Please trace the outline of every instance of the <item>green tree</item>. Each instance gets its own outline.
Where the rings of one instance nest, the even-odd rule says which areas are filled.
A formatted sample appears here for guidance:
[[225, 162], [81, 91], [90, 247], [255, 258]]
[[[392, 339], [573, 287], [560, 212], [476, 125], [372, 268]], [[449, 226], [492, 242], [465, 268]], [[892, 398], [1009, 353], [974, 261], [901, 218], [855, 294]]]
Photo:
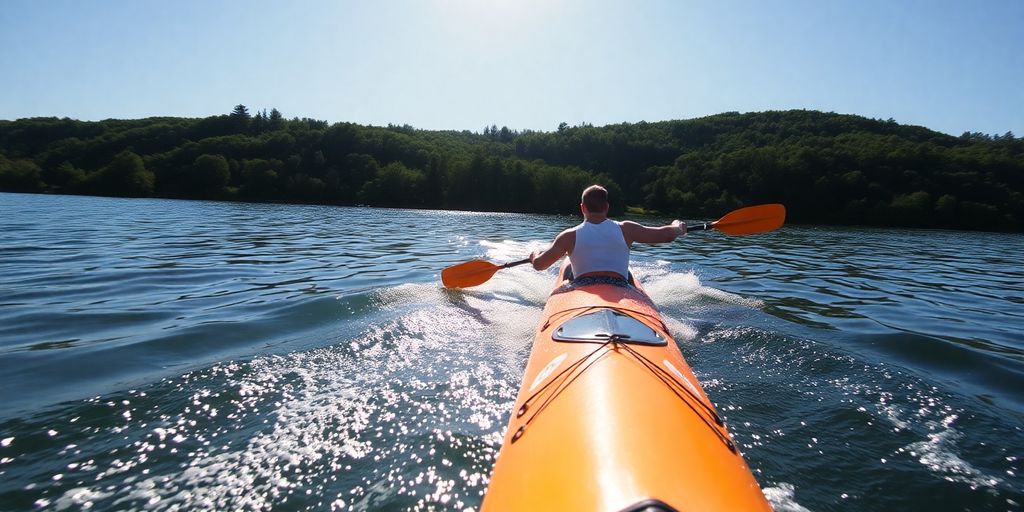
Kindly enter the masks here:
[[280, 176], [273, 168], [275, 163], [265, 160], [247, 160], [242, 163], [240, 195], [252, 199], [274, 199], [280, 192]]
[[266, 110], [258, 112], [252, 119], [251, 124], [251, 128], [253, 133], [258, 134], [262, 133], [268, 129], [269, 122]]
[[353, 201], [357, 200], [358, 193], [363, 188], [366, 183], [375, 179], [379, 172], [380, 167], [376, 159], [369, 155], [363, 154], [350, 154], [345, 157], [342, 173], [341, 184], [342, 190], [341, 195], [341, 199], [345, 201]]
[[274, 131], [282, 129], [284, 125], [284, 121], [283, 116], [280, 111], [275, 108], [273, 108], [270, 113], [268, 120], [268, 126], [271, 131]]
[[77, 191], [85, 181], [86, 177], [84, 170], [75, 167], [69, 161], [65, 161], [56, 166], [44, 169], [42, 173], [42, 178], [50, 189], [54, 191], [64, 192]]
[[890, 204], [891, 214], [895, 216], [891, 221], [897, 225], [916, 226], [920, 226], [927, 225], [928, 216], [933, 213], [933, 206], [930, 193], [923, 191], [920, 191], [909, 194], [902, 194], [894, 197]]
[[192, 165], [187, 171], [186, 188], [194, 197], [215, 197], [223, 193], [230, 180], [231, 175], [228, 160], [222, 155], [203, 154], [196, 158]]
[[120, 196], [140, 197], [152, 194], [154, 190], [155, 177], [153, 172], [147, 170], [141, 157], [128, 148], [116, 155], [110, 163], [99, 171], [89, 176], [88, 179], [92, 188], [99, 193]]
[[958, 202], [955, 196], [951, 194], [945, 194], [936, 201], [935, 210], [937, 216], [942, 222], [949, 223], [955, 222], [955, 218], [958, 210]]
[[393, 162], [383, 167], [375, 178], [364, 185], [360, 191], [359, 200], [371, 205], [388, 206], [421, 206], [424, 201], [423, 193], [426, 183], [426, 177], [423, 172], [416, 169], [410, 169], [397, 162]]
[[11, 161], [0, 155], [0, 190], [4, 190], [18, 192], [38, 192], [43, 190], [44, 184], [41, 178], [41, 171], [35, 163], [29, 160], [22, 159]]
[[326, 191], [327, 187], [324, 181], [319, 178], [313, 177], [303, 173], [299, 173], [289, 178], [287, 189], [290, 196], [301, 201], [318, 201], [322, 200]]
[[236, 132], [244, 133], [249, 130], [251, 122], [251, 116], [247, 108], [243, 104], [238, 104], [229, 115], [229, 117]]
[[251, 116], [246, 106], [239, 103], [233, 110], [230, 115], [232, 118], [250, 120]]

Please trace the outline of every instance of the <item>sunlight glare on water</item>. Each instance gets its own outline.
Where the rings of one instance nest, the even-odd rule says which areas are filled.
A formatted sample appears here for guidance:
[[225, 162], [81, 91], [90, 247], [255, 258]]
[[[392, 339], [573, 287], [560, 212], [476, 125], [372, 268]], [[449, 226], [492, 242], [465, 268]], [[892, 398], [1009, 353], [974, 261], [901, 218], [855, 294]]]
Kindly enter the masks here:
[[[507, 346], [507, 339], [528, 340], [538, 312], [515, 302], [475, 299], [472, 295], [451, 297], [435, 286], [408, 284], [380, 290], [373, 299], [381, 309], [395, 311], [391, 318], [330, 346], [309, 351], [258, 357], [248, 362], [221, 364], [162, 382], [144, 393], [132, 393], [123, 399], [97, 398], [78, 406], [80, 414], [103, 418], [107, 410], [124, 418], [115, 425], [90, 427], [91, 422], [78, 420], [69, 449], [60, 454], [78, 461], [50, 485], [63, 490], [51, 503], [58, 509], [96, 504], [125, 510], [224, 509], [268, 510], [284, 503], [298, 509], [362, 510], [384, 502], [419, 508], [431, 504], [462, 508], [479, 500], [500, 442], [509, 405], [517, 389], [521, 346]], [[111, 435], [125, 438], [126, 446], [106, 453], [88, 449]], [[505, 364], [484, 364], [483, 353], [509, 355]], [[50, 497], [36, 504], [51, 505]], [[153, 404], [153, 396], [166, 398]]]

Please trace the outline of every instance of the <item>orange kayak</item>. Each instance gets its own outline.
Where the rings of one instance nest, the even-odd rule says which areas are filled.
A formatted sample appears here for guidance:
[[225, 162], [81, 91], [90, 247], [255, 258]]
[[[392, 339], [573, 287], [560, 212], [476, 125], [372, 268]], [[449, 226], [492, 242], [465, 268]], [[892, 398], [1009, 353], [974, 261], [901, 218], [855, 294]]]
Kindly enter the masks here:
[[705, 511], [772, 510], [715, 410], [670, 335], [653, 303], [641, 288], [606, 278], [585, 278], [572, 282], [565, 280], [565, 265], [547, 302], [507, 430], [482, 506], [482, 511]]

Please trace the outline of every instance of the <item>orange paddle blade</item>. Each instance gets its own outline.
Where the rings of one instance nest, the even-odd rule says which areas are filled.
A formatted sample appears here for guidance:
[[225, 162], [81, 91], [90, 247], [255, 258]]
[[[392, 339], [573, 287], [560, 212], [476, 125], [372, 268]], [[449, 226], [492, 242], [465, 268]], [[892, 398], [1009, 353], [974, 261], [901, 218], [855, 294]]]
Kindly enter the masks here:
[[486, 261], [480, 260], [474, 260], [460, 264], [442, 270], [441, 277], [443, 285], [447, 288], [462, 288], [475, 286], [483, 283], [487, 281], [502, 267]]
[[742, 235], [760, 233], [775, 230], [782, 226], [785, 220], [785, 207], [781, 204], [767, 204], [742, 208], [731, 212], [712, 224], [715, 229], [731, 235]]

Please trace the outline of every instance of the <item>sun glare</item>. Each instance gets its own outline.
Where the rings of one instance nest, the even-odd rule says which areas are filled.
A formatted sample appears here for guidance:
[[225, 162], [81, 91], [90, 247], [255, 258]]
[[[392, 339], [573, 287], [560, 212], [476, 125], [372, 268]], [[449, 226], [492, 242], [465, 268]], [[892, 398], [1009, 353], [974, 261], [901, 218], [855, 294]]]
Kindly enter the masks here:
[[437, 10], [448, 26], [456, 32], [478, 36], [490, 37], [505, 34], [521, 34], [530, 32], [530, 25], [539, 18], [550, 16], [552, 7], [541, 1], [533, 0], [440, 0]]

